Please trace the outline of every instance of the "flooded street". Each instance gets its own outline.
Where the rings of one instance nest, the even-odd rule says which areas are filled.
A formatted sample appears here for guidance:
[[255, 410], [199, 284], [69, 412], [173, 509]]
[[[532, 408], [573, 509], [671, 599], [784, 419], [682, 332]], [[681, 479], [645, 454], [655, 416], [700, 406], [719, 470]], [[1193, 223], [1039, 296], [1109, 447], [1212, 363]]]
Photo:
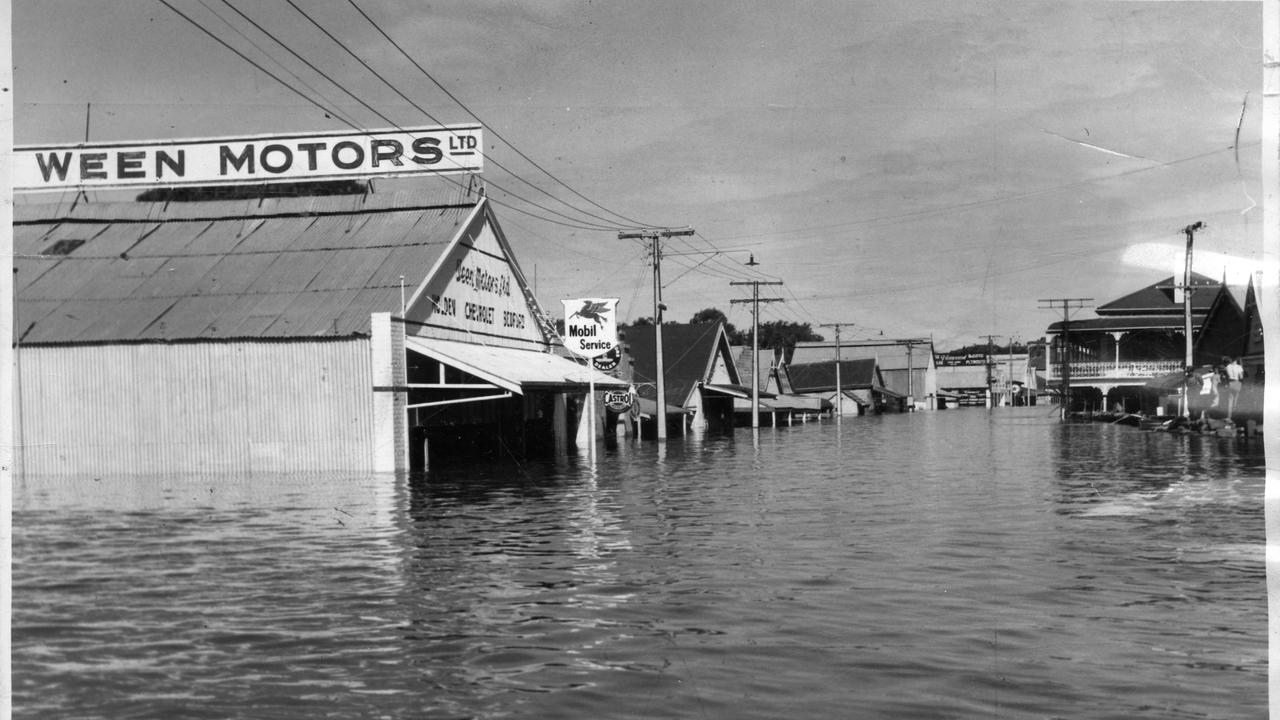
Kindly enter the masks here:
[[14, 483], [14, 716], [24, 718], [1021, 718], [1257, 718], [1267, 713], [1262, 441], [1166, 435], [1101, 424], [1061, 424], [1051, 407], [889, 415], [738, 432], [731, 437], [620, 444], [595, 460], [443, 470], [422, 478], [322, 476], [28, 478]]

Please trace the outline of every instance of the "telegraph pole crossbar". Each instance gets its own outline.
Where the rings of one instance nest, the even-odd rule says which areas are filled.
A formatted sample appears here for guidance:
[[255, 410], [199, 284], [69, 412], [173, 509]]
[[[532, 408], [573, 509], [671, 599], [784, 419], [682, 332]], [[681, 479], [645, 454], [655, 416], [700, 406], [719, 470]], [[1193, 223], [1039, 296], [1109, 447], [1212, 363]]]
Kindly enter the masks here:
[[834, 410], [838, 425], [842, 424], [843, 406], [843, 390], [841, 372], [841, 349], [840, 332], [842, 327], [848, 325], [854, 325], [854, 323], [838, 323], [830, 323], [820, 324], [819, 327], [832, 327], [835, 331], [836, 357], [836, 406]]
[[618, 233], [618, 239], [641, 239], [650, 241], [653, 261], [655, 344], [656, 385], [657, 405], [655, 413], [656, 439], [660, 442], [665, 442], [667, 435], [667, 427], [662, 328], [663, 324], [663, 312], [667, 307], [662, 303], [661, 288], [661, 240], [665, 238], [694, 235], [693, 228], [656, 228], [637, 231], [624, 231]]
[[993, 355], [993, 341], [1003, 336], [989, 334], [981, 337], [986, 338], [987, 344], [987, 350], [985, 360], [987, 393], [986, 402], [988, 410], [994, 408], [994, 393], [993, 389], [994, 381], [993, 363], [992, 359]]
[[759, 302], [784, 302], [784, 298], [759, 298], [759, 289], [760, 285], [768, 285], [778, 286], [784, 283], [780, 281], [731, 281], [729, 285], [753, 285], [753, 299], [731, 299], [729, 303], [734, 304], [751, 302], [753, 306], [752, 312], [753, 320], [753, 362], [752, 385], [752, 429], [759, 428], [759, 364], [758, 360], [759, 352]]

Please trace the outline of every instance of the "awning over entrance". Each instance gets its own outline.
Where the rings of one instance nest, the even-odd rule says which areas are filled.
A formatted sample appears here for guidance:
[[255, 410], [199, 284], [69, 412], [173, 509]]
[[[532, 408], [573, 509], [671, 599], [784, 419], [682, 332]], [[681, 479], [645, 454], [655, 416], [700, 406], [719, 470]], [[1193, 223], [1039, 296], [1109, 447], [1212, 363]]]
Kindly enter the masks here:
[[793, 395], [779, 395], [773, 398], [762, 399], [762, 404], [766, 409], [780, 411], [793, 411], [820, 412], [833, 406], [829, 400], [818, 397], [812, 397]]
[[[658, 406], [656, 400], [642, 397], [635, 397], [635, 406], [637, 411], [642, 417], [651, 418], [656, 415]], [[674, 405], [667, 403], [667, 416], [673, 416], [690, 415], [693, 411]]]
[[[723, 394], [738, 398], [748, 399], [752, 397], [752, 393], [750, 388], [739, 385], [727, 384], [703, 384], [703, 389], [707, 391]], [[762, 391], [758, 391], [759, 398], [771, 398], [776, 397], [776, 394]]]
[[410, 336], [405, 336], [405, 344], [407, 349], [480, 378], [497, 386], [518, 394], [533, 390], [572, 392], [585, 392], [593, 380], [597, 389], [628, 389], [627, 383], [589, 367], [553, 354], [524, 350]]

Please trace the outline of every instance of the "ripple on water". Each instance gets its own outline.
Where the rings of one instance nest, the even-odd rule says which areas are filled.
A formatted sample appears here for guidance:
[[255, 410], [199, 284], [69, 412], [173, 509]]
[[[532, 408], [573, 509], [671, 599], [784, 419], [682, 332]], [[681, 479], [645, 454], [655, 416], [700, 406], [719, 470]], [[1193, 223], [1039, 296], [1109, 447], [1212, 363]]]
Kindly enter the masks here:
[[1266, 670], [1261, 458], [1251, 449], [1108, 426], [1062, 425], [1031, 410], [951, 411], [817, 423], [719, 438], [674, 440], [664, 449], [624, 442], [597, 460], [457, 469], [422, 478], [293, 476], [229, 478], [27, 478], [14, 487], [14, 717], [142, 718], [489, 717], [629, 718], [934, 717], [1247, 718], [1266, 713]]

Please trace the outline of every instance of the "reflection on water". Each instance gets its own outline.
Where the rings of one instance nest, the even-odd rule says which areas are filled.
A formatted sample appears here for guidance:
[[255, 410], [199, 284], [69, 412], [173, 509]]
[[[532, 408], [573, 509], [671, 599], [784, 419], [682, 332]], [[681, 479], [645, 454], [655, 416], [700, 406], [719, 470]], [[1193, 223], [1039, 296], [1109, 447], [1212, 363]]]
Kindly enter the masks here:
[[609, 718], [944, 717], [1259, 717], [1266, 712], [1266, 655], [1261, 448], [1239, 440], [1172, 436], [1113, 426], [1061, 424], [1043, 408], [947, 411], [804, 425], [602, 450], [596, 460], [464, 467], [412, 478], [315, 476], [30, 478], [15, 485], [14, 716], [107, 718], [518, 717]]

